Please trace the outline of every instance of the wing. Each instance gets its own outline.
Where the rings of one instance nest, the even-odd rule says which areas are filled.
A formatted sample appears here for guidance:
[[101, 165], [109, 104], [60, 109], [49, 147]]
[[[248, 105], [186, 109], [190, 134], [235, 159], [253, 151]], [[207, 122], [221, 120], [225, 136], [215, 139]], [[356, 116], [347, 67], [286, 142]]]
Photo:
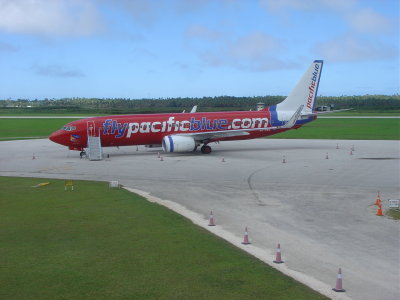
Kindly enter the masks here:
[[302, 115], [303, 116], [308, 116], [306, 117], [313, 116], [317, 116], [323, 114], [327, 114], [332, 113], [346, 111], [351, 110], [354, 108], [349, 108], [347, 109], [334, 110], [328, 111], [316, 111], [310, 114]]
[[189, 136], [193, 137], [196, 141], [201, 142], [207, 140], [219, 139], [224, 138], [242, 136], [250, 135], [250, 132], [255, 131], [269, 131], [281, 129], [285, 129], [293, 127], [300, 116], [304, 105], [301, 105], [296, 111], [293, 115], [284, 125], [264, 128], [245, 129], [231, 130], [212, 131], [206, 132], [201, 132], [195, 133], [197, 132], [177, 134], [175, 135], [182, 136]]

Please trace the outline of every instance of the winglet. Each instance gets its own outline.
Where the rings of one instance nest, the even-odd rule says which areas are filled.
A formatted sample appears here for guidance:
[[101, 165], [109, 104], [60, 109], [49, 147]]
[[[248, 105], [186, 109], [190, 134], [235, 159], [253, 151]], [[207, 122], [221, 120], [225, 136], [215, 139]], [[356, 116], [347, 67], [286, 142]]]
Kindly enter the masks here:
[[300, 105], [299, 107], [290, 119], [282, 126], [279, 128], [292, 128], [295, 124], [296, 122], [299, 118], [303, 109], [304, 105]]

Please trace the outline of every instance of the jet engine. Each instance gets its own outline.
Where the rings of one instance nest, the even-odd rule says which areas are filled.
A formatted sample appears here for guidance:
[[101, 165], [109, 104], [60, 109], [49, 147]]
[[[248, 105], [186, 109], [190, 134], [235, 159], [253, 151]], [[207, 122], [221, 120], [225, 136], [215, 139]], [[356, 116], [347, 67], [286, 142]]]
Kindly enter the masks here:
[[192, 137], [186, 136], [171, 135], [169, 136], [165, 136], [162, 141], [162, 146], [164, 151], [167, 152], [187, 152], [196, 150], [197, 145], [195, 141]]

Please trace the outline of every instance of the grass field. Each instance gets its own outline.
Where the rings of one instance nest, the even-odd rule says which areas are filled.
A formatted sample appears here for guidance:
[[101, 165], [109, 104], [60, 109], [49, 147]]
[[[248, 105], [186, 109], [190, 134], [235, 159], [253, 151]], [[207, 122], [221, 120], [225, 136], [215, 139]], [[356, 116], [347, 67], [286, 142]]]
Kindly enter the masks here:
[[[400, 119], [319, 119], [308, 124], [297, 130], [293, 130], [270, 137], [273, 138], [324, 139], [342, 139], [365, 140], [400, 140]], [[31, 119], [0, 119], [0, 140], [8, 140], [26, 138], [46, 138], [54, 131], [62, 127], [63, 125], [77, 119], [49, 119], [33, 118]]]
[[[75, 116], [79, 117], [94, 116], [99, 116], [115, 114], [130, 114], [153, 113], [163, 113], [180, 112], [184, 109], [189, 112], [192, 108], [190, 105], [186, 107], [175, 108], [169, 107], [162, 107], [132, 108], [126, 109], [122, 108], [114, 109], [101, 109], [103, 108], [95, 109], [82, 108], [78, 109], [57, 108], [50, 109], [42, 108], [4, 108], [0, 107], [0, 116]], [[330, 115], [334, 116], [400, 116], [400, 109], [381, 109], [377, 110], [362, 108], [345, 111], [332, 113]], [[199, 102], [199, 111], [221, 111], [248, 110], [253, 107], [246, 108], [240, 107], [211, 107], [203, 106]]]
[[0, 119], [0, 140], [8, 140], [26, 138], [46, 138], [53, 132], [58, 129], [62, 128], [62, 126], [76, 119], [60, 119], [38, 118], [23, 118], [21, 119]]
[[292, 130], [272, 136], [271, 138], [286, 138], [309, 139], [332, 139], [365, 140], [400, 140], [400, 119], [355, 119], [318, 119], [315, 121], [307, 124], [297, 130]]
[[[106, 183], [82, 181], [75, 181], [75, 191], [64, 191], [63, 181], [43, 179], [0, 177], [0, 299], [198, 299], [326, 299], [319, 294], [300, 284], [231, 245], [196, 226], [186, 219], [154, 203], [150, 203], [138, 196], [121, 189], [109, 189]], [[50, 182], [48, 186], [31, 187], [42, 182]]]
[[361, 116], [365, 117], [370, 116], [375, 117], [379, 116], [392, 117], [396, 117], [400, 116], [400, 110], [393, 109], [393, 110], [374, 111], [362, 110], [354, 110], [339, 112], [328, 114], [325, 116]]
[[387, 210], [383, 213], [393, 219], [398, 220], [400, 220], [400, 211], [398, 210], [393, 209], [389, 209]]

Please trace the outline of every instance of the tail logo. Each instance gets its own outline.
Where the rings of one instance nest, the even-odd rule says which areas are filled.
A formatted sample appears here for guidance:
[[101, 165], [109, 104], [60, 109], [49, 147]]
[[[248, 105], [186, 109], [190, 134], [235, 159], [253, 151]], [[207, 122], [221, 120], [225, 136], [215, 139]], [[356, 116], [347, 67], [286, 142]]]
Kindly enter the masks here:
[[319, 64], [315, 64], [314, 71], [312, 74], [311, 83], [309, 87], [309, 92], [307, 104], [307, 108], [312, 109], [313, 100], [315, 96], [315, 90], [317, 78], [319, 70]]

